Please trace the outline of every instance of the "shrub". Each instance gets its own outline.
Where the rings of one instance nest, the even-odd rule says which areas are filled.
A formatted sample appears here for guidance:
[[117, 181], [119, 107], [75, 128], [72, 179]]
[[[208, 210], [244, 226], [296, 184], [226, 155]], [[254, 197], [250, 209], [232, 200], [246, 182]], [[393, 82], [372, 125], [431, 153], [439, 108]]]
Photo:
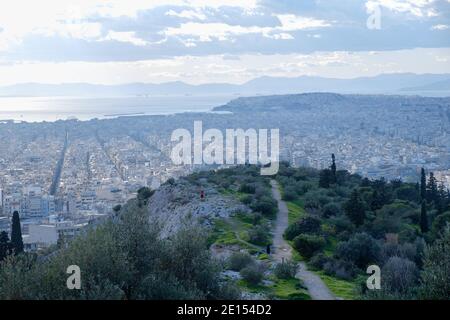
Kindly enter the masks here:
[[298, 196], [294, 188], [290, 186], [289, 186], [285, 188], [283, 194], [283, 200], [287, 201], [291, 201], [296, 199]]
[[434, 244], [425, 250], [423, 271], [421, 275], [420, 297], [423, 299], [431, 299], [450, 300], [450, 253], [450, 229], [448, 226], [444, 231], [442, 237], [437, 240]]
[[256, 189], [255, 185], [245, 183], [247, 184], [242, 184], [239, 190], [239, 191], [244, 193], [253, 194], [255, 193]]
[[256, 203], [251, 206], [251, 208], [255, 211], [261, 212], [263, 215], [272, 216], [277, 212], [277, 202], [273, 199], [269, 197], [266, 196], [262, 196]]
[[288, 240], [292, 240], [297, 236], [303, 233], [316, 233], [320, 231], [321, 226], [321, 222], [318, 218], [311, 216], [307, 216], [305, 217], [299, 219], [299, 220], [292, 224], [286, 229], [285, 234], [285, 238]]
[[360, 268], [364, 269], [371, 263], [377, 262], [379, 260], [381, 253], [381, 248], [378, 242], [373, 238], [369, 235], [365, 233], [357, 233], [351, 238], [347, 241], [339, 244], [336, 252], [337, 256], [349, 262], [353, 263]]
[[231, 255], [228, 260], [229, 268], [234, 271], [241, 271], [241, 270], [249, 265], [254, 263], [254, 260], [248, 253], [244, 252], [236, 252]]
[[242, 197], [241, 200], [242, 203], [248, 205], [252, 203], [253, 197], [250, 195], [246, 195]]
[[309, 190], [313, 189], [314, 185], [312, 184], [313, 183], [300, 181], [296, 183], [295, 188], [296, 192], [299, 196], [303, 195], [309, 191]]
[[399, 294], [405, 294], [411, 291], [411, 290], [417, 283], [418, 279], [419, 271], [415, 263], [407, 259], [402, 258], [398, 257], [391, 257], [386, 263], [383, 267], [381, 272], [382, 276], [383, 285], [383, 289], [390, 293]]
[[436, 237], [439, 236], [439, 233], [442, 232], [447, 225], [450, 225], [450, 212], [446, 212], [436, 217], [432, 225], [432, 230]]
[[254, 263], [256, 264], [251, 264], [246, 267], [240, 271], [240, 273], [243, 279], [249, 284], [254, 286], [259, 284], [262, 280], [264, 276], [264, 270], [261, 264], [260, 264]]
[[309, 264], [312, 268], [318, 270], [323, 269], [324, 265], [332, 259], [326, 256], [322, 253], [317, 253], [310, 259]]
[[354, 264], [352, 262], [346, 261], [339, 259], [329, 259], [328, 261], [324, 263], [323, 268], [324, 272], [328, 275], [334, 276], [345, 280], [350, 280], [355, 277], [356, 273], [356, 268]]
[[306, 257], [307, 258], [311, 258], [316, 252], [322, 250], [325, 245], [325, 241], [323, 237], [321, 237], [313, 235], [302, 234], [294, 238], [294, 248], [302, 254], [302, 256]]
[[288, 261], [284, 261], [280, 263], [277, 264], [274, 269], [274, 273], [278, 279], [288, 279], [295, 278], [295, 277], [297, 270], [297, 263], [294, 262], [290, 260]]
[[249, 242], [259, 245], [266, 245], [269, 243], [270, 235], [269, 231], [266, 227], [261, 225], [258, 225], [252, 228], [251, 228], [249, 232], [248, 231], [249, 237]]
[[323, 216], [327, 218], [333, 216], [339, 215], [341, 211], [340, 206], [335, 203], [329, 203], [325, 205], [322, 210], [323, 214]]

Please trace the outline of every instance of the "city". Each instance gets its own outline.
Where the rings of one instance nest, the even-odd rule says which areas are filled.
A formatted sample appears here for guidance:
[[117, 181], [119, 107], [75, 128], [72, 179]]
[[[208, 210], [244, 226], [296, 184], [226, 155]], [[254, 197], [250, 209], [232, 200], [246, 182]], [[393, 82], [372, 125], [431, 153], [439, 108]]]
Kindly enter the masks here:
[[[391, 105], [396, 103], [395, 98], [368, 96], [361, 99], [368, 105], [363, 109], [356, 105], [342, 103], [338, 108], [318, 104], [313, 108], [303, 108], [293, 111], [255, 113], [250, 110], [226, 114], [220, 113], [190, 113], [165, 116], [142, 116], [86, 121], [69, 120], [52, 123], [26, 123], [4, 122], [0, 125], [0, 134], [4, 141], [13, 141], [3, 145], [0, 158], [2, 207], [0, 230], [8, 230], [13, 211], [19, 211], [25, 232], [24, 243], [29, 250], [42, 249], [79, 233], [84, 227], [110, 215], [116, 205], [122, 204], [134, 196], [139, 188], [147, 186], [154, 190], [170, 178], [178, 178], [196, 170], [211, 168], [207, 166], [175, 165], [169, 157], [174, 143], [170, 141], [172, 131], [178, 128], [193, 129], [194, 121], [202, 120], [205, 126], [224, 130], [232, 124], [236, 128], [248, 129], [250, 122], [252, 128], [280, 128], [280, 160], [289, 162], [295, 166], [322, 169], [328, 167], [330, 154], [335, 152], [339, 168], [370, 178], [402, 179], [407, 182], [417, 182], [422, 167], [435, 173], [438, 182], [450, 188], [450, 110], [448, 98], [423, 108], [423, 100], [410, 98], [393, 111]], [[231, 109], [236, 103], [241, 103], [241, 98], [230, 102]], [[227, 109], [227, 105], [216, 109]]]

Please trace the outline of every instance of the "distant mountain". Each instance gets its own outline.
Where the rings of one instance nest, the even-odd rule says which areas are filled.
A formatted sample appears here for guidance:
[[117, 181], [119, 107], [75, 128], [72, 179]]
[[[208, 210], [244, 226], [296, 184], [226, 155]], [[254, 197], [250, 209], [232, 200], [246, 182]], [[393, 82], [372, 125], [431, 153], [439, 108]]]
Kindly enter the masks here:
[[436, 82], [422, 86], [411, 87], [409, 88], [405, 88], [401, 91], [450, 91], [450, 79], [446, 79], [446, 80]]
[[0, 96], [92, 96], [96, 97], [133, 96], [175, 95], [261, 95], [315, 92], [356, 93], [367, 94], [393, 94], [400, 93], [414, 94], [423, 91], [440, 91], [442, 95], [450, 94], [450, 74], [419, 74], [404, 73], [400, 74], [385, 74], [373, 77], [366, 77], [347, 79], [328, 78], [309, 76], [302, 76], [293, 78], [277, 77], [262, 77], [254, 79], [241, 85], [222, 83], [216, 83], [197, 85], [192, 85], [182, 82], [169, 82], [160, 84], [142, 83], [134, 83], [119, 85], [102, 85], [82, 83], [50, 84], [29, 83], [0, 87]]

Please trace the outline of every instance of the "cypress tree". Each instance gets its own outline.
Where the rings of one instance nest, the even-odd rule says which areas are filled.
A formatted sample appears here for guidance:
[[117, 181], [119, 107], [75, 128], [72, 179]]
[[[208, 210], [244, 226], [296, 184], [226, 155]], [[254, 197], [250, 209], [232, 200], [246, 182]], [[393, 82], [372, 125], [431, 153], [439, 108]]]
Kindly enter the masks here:
[[332, 163], [330, 168], [331, 170], [331, 183], [337, 183], [336, 166], [335, 160], [335, 156], [333, 152], [332, 157]]
[[426, 179], [425, 169], [423, 167], [421, 170], [421, 175], [420, 192], [421, 200], [425, 200], [427, 196], [427, 192]]
[[12, 221], [11, 241], [15, 255], [23, 252], [23, 242], [21, 229], [19, 213], [16, 211], [14, 211]]
[[426, 201], [422, 201], [421, 211], [420, 222], [420, 226], [422, 233], [424, 233], [428, 232], [429, 228], [428, 227], [428, 218], [426, 205]]

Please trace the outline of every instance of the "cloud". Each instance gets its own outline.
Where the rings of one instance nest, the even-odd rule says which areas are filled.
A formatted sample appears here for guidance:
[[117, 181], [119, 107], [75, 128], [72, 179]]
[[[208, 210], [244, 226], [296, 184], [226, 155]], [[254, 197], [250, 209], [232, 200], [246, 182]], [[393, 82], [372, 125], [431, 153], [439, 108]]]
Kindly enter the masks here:
[[183, 18], [191, 20], [204, 20], [206, 19], [206, 15], [200, 12], [195, 11], [191, 10], [182, 10], [181, 12], [177, 12], [173, 10], [170, 10], [164, 14], [168, 16], [173, 16], [181, 18]]
[[168, 37], [176, 37], [182, 41], [187, 45], [192, 45], [196, 42], [210, 42], [215, 39], [221, 41], [232, 40], [237, 36], [253, 34], [258, 34], [264, 37], [279, 40], [290, 40], [294, 38], [289, 32], [329, 27], [331, 23], [321, 20], [308, 17], [304, 17], [288, 14], [290, 15], [273, 15], [279, 20], [279, 25], [275, 26], [267, 26], [263, 27], [254, 25], [250, 26], [232, 25], [224, 23], [203, 23], [193, 22], [183, 23], [177, 27], [170, 27], [160, 33]]
[[323, 20], [311, 18], [312, 17], [306, 17], [298, 16], [291, 14], [280, 14], [275, 16], [279, 19], [282, 27], [275, 28], [284, 31], [293, 31], [309, 29], [314, 29], [319, 28], [330, 27], [331, 23]]
[[137, 37], [135, 32], [121, 32], [109, 31], [106, 37], [103, 38], [99, 41], [104, 41], [111, 40], [128, 43], [130, 43], [135, 46], [144, 46], [148, 44], [148, 42], [141, 39]]
[[449, 25], [441, 24], [437, 24], [439, 25], [434, 25], [430, 28], [433, 30], [437, 30], [441, 31], [444, 30], [448, 30], [450, 27]]
[[407, 13], [413, 16], [418, 17], [433, 17], [438, 15], [437, 10], [432, 6], [438, 1], [434, 0], [370, 0], [366, 2], [366, 7], [371, 13], [376, 6], [381, 7], [397, 13]]
[[[147, 60], [172, 59], [189, 56], [201, 57], [218, 56], [236, 57], [237, 61], [244, 55], [269, 55], [312, 54], [316, 52], [377, 52], [397, 50], [411, 50], [415, 48], [450, 48], [447, 26], [450, 20], [450, 0], [366, 0], [362, 1], [346, 0], [329, 0], [325, 1], [309, 0], [296, 1], [290, 0], [73, 0], [15, 0], [0, 10], [0, 60], [14, 63], [39, 62], [131, 62]], [[378, 31], [369, 30], [366, 26], [369, 8], [379, 5], [382, 9], [382, 29]], [[337, 66], [339, 61], [326, 64]], [[183, 74], [181, 69], [176, 74]], [[230, 59], [227, 63], [235, 62]]]

